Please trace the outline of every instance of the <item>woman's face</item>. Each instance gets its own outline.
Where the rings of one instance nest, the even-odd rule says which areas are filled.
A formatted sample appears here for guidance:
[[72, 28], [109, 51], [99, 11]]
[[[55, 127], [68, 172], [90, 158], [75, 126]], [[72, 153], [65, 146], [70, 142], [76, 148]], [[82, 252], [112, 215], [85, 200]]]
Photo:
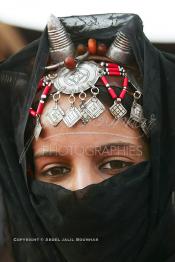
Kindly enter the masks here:
[[[35, 173], [35, 178], [42, 181], [55, 184], [60, 185], [72, 191], [83, 188], [91, 184], [95, 184], [120, 173], [132, 165], [148, 159], [148, 146], [143, 138], [138, 128], [131, 128], [126, 123], [121, 120], [115, 121], [107, 108], [100, 117], [90, 121], [87, 125], [83, 125], [80, 120], [77, 124], [70, 128], [69, 129], [62, 120], [56, 127], [52, 126], [49, 123], [46, 116], [48, 110], [54, 107], [54, 101], [48, 101], [45, 106], [44, 111], [41, 117], [41, 122], [44, 126], [43, 130], [38, 140], [33, 142]], [[60, 105], [64, 111], [71, 106], [68, 101], [68, 96], [62, 95], [60, 101]], [[75, 101], [75, 105], [79, 104]]]

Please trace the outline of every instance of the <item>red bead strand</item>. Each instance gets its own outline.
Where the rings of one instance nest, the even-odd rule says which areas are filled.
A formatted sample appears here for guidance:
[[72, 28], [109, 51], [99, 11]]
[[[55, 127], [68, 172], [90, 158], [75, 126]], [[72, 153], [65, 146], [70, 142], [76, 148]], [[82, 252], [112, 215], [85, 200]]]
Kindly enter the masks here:
[[112, 98], [112, 99], [116, 99], [117, 97], [117, 95], [114, 90], [110, 87], [108, 87], [108, 91]]
[[119, 98], [123, 99], [125, 97], [127, 90], [125, 89], [123, 89], [120, 94]]
[[123, 87], [128, 87], [128, 77], [125, 77], [123, 83]]
[[[46, 99], [48, 95], [50, 90], [51, 90], [51, 83], [47, 85], [46, 85], [41, 96], [41, 99], [40, 100], [36, 111], [31, 108], [29, 109], [29, 113], [34, 117], [35, 117], [42, 114], [44, 108], [44, 104]], [[39, 83], [40, 85], [40, 82]]]
[[37, 116], [36, 111], [31, 108], [29, 110], [30, 115], [34, 117], [36, 117]]
[[106, 77], [104, 76], [102, 76], [101, 79], [103, 83], [106, 87], [108, 91], [108, 92], [113, 99], [116, 99], [117, 98], [117, 94], [116, 93], [110, 86], [108, 82]]
[[[111, 88], [105, 75], [103, 75], [102, 74], [101, 79], [103, 83], [106, 87], [108, 90], [108, 92], [112, 98], [112, 99], [116, 99], [120, 100], [124, 99], [125, 96], [127, 92], [128, 84], [128, 78], [126, 77], [124, 77], [123, 84], [123, 88], [118, 99], [116, 92]], [[110, 75], [118, 76], [123, 75], [124, 68], [120, 67], [116, 64], [110, 64], [102, 62], [101, 65], [101, 66], [108, 65], [106, 66], [110, 65], [111, 67], [106, 69], [106, 72], [103, 72], [106, 74], [112, 76]]]
[[123, 99], [125, 96], [127, 91], [128, 85], [128, 79], [129, 78], [125, 77], [123, 83], [123, 89], [120, 94], [119, 98]]

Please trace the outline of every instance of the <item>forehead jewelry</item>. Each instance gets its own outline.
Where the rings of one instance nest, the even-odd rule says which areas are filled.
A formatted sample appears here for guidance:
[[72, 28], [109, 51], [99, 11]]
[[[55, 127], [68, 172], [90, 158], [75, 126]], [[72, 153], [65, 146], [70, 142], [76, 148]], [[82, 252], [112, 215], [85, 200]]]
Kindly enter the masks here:
[[[86, 62], [81, 63], [76, 69], [72, 70], [65, 68], [59, 69], [57, 73], [47, 75], [40, 80], [38, 86], [38, 91], [43, 90], [41, 96], [37, 109], [30, 108], [30, 114], [36, 118], [35, 137], [38, 138], [42, 128], [40, 121], [40, 118], [44, 108], [45, 102], [52, 88], [56, 89], [56, 91], [53, 95], [54, 106], [45, 113], [49, 123], [53, 126], [57, 126], [62, 121], [69, 127], [73, 126], [81, 119], [83, 124], [87, 124], [89, 121], [98, 117], [105, 111], [105, 107], [97, 97], [99, 93], [99, 88], [95, 85], [99, 77], [107, 90], [108, 93], [114, 101], [113, 105], [109, 109], [110, 113], [117, 119], [121, 118], [126, 115], [127, 111], [122, 102], [125, 97], [128, 90], [128, 78], [124, 67], [114, 63], [104, 63], [98, 64], [94, 62]], [[141, 93], [135, 91], [134, 96], [134, 100], [130, 117], [136, 121], [141, 121], [142, 115], [142, 108], [137, 102], [140, 97]], [[110, 85], [106, 76], [119, 76], [123, 77], [122, 89], [119, 96]], [[70, 106], [64, 113], [64, 111], [59, 104], [61, 98], [61, 94], [69, 95], [69, 102]], [[91, 93], [91, 97], [86, 102], [86, 92], [90, 89]], [[81, 103], [77, 106], [75, 106], [76, 94], [78, 96]]]
[[[50, 91], [53, 87], [58, 91], [53, 95], [54, 107], [50, 109], [46, 112], [46, 116], [48, 120], [51, 125], [56, 126], [63, 120], [65, 124], [69, 127], [71, 127], [77, 123], [81, 119], [84, 124], [88, 123], [90, 119], [94, 119], [98, 117], [105, 111], [105, 107], [102, 103], [97, 97], [99, 93], [99, 88], [95, 86], [96, 82], [100, 77], [110, 96], [113, 98], [114, 102], [113, 106], [109, 108], [112, 115], [116, 118], [120, 118], [124, 116], [127, 112], [121, 102], [124, 98], [126, 94], [128, 85], [128, 79], [125, 72], [124, 68], [116, 64], [112, 64], [102, 63], [100, 65], [94, 62], [82, 62], [76, 69], [72, 70], [66, 69], [68, 68], [63, 68], [56, 73], [47, 75], [40, 80], [38, 86], [38, 92], [44, 88], [36, 111], [32, 108], [30, 108], [30, 114], [34, 117], [36, 117], [36, 138], [38, 137], [41, 131], [40, 117], [43, 111], [45, 103]], [[118, 98], [118, 96], [114, 90], [109, 84], [107, 79], [107, 75], [118, 76], [124, 77], [123, 84], [123, 88]], [[70, 107], [64, 112], [62, 108], [58, 104], [61, 98], [61, 93], [69, 95], [69, 99]], [[79, 94], [79, 98], [81, 102], [78, 107], [75, 106], [76, 94]], [[86, 91], [90, 89], [92, 96], [86, 102]]]
[[[99, 88], [95, 85], [99, 78], [111, 97], [114, 101], [113, 105], [109, 109], [110, 112], [115, 119], [119, 119], [123, 117], [127, 114], [127, 110], [123, 105], [123, 101], [128, 91], [128, 86], [129, 82], [125, 68], [115, 63], [108, 63], [102, 62], [98, 64], [94, 62], [84, 61], [72, 71], [67, 68], [58, 69], [57, 73], [51, 74], [47, 74], [46, 76], [42, 77], [38, 84], [38, 91], [42, 92], [40, 100], [36, 110], [32, 108], [29, 109], [31, 115], [36, 118], [36, 124], [34, 132], [35, 138], [37, 139], [41, 132], [42, 128], [40, 120], [44, 108], [45, 102], [53, 87], [56, 91], [53, 95], [54, 106], [45, 113], [49, 123], [53, 126], [57, 126], [62, 121], [69, 127], [74, 126], [80, 119], [84, 125], [85, 124], [101, 115], [105, 111], [105, 107], [97, 97], [99, 93]], [[133, 95], [133, 102], [130, 113], [130, 121], [134, 121], [140, 123], [141, 127], [145, 134], [147, 133], [147, 122], [144, 122], [142, 106], [138, 102], [142, 94], [140, 91], [136, 90]], [[108, 76], [123, 77], [122, 89], [119, 94], [111, 87], [108, 80]], [[59, 104], [61, 98], [61, 94], [69, 95], [69, 102], [70, 106], [64, 113], [64, 111]], [[90, 89], [91, 97], [87, 100], [86, 91]], [[76, 98], [77, 94], [80, 102], [79, 106], [75, 106]]]
[[[70, 36], [67, 32], [61, 20], [52, 15], [48, 23], [48, 38], [50, 45], [50, 49], [51, 65], [45, 67], [46, 70], [55, 70], [53, 74], [47, 74], [38, 82], [38, 91], [42, 92], [40, 100], [37, 109], [30, 108], [30, 114], [36, 118], [35, 137], [38, 138], [42, 128], [40, 121], [41, 115], [43, 111], [46, 99], [53, 88], [57, 91], [53, 95], [54, 106], [45, 113], [49, 123], [53, 126], [57, 126], [62, 121], [69, 127], [73, 127], [80, 119], [84, 125], [85, 124], [101, 115], [105, 111], [105, 107], [98, 98], [99, 93], [99, 89], [96, 85], [99, 77], [107, 90], [114, 101], [113, 105], [109, 109], [114, 118], [119, 119], [126, 115], [127, 111], [122, 103], [128, 91], [128, 78], [125, 68], [114, 62], [109, 63], [101, 62], [101, 64], [91, 61], [87, 61], [90, 56], [101, 55], [104, 57], [104, 61], [110, 57], [113, 61], [117, 60], [123, 64], [127, 64], [124, 62], [129, 62], [131, 56], [131, 47], [126, 37], [123, 33], [119, 32], [108, 50], [105, 44], [99, 43], [94, 39], [88, 39], [87, 47], [84, 45], [80, 44], [75, 48]], [[138, 103], [139, 95], [135, 93], [130, 117], [136, 121], [141, 121], [142, 116], [141, 107]], [[119, 96], [110, 85], [108, 81], [108, 76], [123, 77], [122, 89]], [[62, 94], [68, 95], [70, 99], [68, 99], [70, 106], [64, 111], [59, 104]], [[86, 101], [86, 92], [90, 90], [91, 97]], [[80, 103], [77, 107], [75, 104], [76, 96], [78, 96]], [[124, 60], [120, 61], [122, 57]]]

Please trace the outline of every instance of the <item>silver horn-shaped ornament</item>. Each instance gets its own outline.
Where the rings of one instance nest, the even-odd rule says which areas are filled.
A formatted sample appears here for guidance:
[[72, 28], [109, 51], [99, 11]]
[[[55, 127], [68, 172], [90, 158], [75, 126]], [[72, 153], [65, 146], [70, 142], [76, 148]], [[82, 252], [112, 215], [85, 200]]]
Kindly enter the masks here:
[[65, 58], [70, 55], [74, 55], [75, 51], [75, 48], [73, 43], [68, 33], [67, 33], [65, 28], [59, 18], [58, 18], [53, 15], [51, 15], [47, 25], [48, 31], [48, 36], [50, 47], [50, 53], [52, 62], [60, 62], [64, 61]]
[[111, 59], [120, 64], [126, 66], [126, 71], [129, 78], [129, 80], [135, 88], [136, 90], [141, 91], [142, 89], [143, 84], [143, 80], [140, 74], [140, 72], [133, 53], [132, 50], [132, 49], [127, 37], [126, 38], [125, 34], [120, 31], [119, 31], [116, 36], [116, 37], [113, 42], [109, 48], [107, 53], [107, 57], [111, 58]]
[[132, 50], [129, 42], [125, 34], [120, 31], [119, 31], [116, 36], [116, 37], [108, 50], [107, 54], [107, 58], [108, 57], [120, 64], [125, 65], [131, 64], [133, 59]]

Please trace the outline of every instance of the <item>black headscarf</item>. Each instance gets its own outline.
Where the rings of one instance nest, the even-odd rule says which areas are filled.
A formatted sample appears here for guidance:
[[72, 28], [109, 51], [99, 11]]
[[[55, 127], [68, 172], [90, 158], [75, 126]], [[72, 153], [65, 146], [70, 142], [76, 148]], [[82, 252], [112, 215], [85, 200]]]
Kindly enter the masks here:
[[90, 185], [81, 190], [71, 191], [60, 186], [32, 180], [28, 183], [26, 173], [26, 163], [24, 137], [28, 116], [28, 111], [35, 97], [37, 85], [46, 65], [49, 51], [46, 29], [40, 39], [32, 43], [19, 53], [0, 64], [0, 181], [5, 203], [5, 207], [13, 255], [17, 262], [23, 261], [42, 262], [46, 261], [63, 262], [101, 262], [105, 261], [114, 262], [136, 261], [141, 262], [165, 262], [175, 261], [175, 242], [173, 238], [175, 230], [173, 223], [171, 196], [174, 189], [175, 163], [175, 122], [174, 118], [175, 110], [175, 56], [161, 52], [148, 41], [143, 32], [141, 19], [137, 15], [131, 14], [106, 14], [100, 15], [61, 18], [62, 22], [70, 33], [74, 42], [84, 41], [93, 37], [104, 42], [112, 42], [118, 30], [126, 34], [130, 42], [143, 82], [142, 86], [144, 115], [148, 120], [155, 119], [154, 125], [150, 131], [150, 160], [138, 164], [131, 167], [117, 176], [112, 177], [96, 185]]

